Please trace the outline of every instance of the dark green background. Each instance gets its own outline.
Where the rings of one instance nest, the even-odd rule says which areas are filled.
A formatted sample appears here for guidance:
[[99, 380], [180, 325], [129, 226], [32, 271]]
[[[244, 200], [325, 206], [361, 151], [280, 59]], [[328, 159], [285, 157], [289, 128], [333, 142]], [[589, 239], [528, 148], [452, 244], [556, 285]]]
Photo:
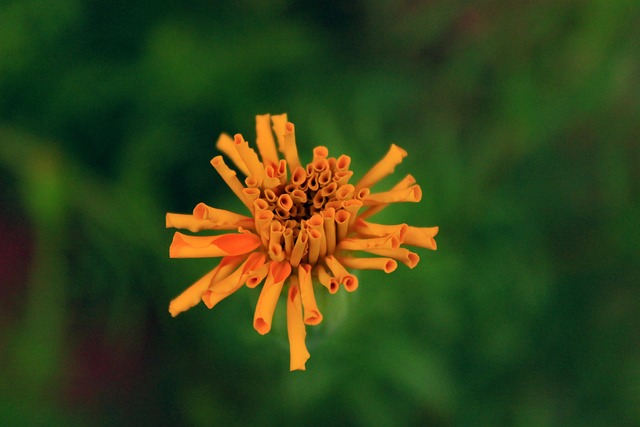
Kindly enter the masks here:
[[[640, 250], [640, 7], [637, 1], [332, 1], [163, 1], [1, 0], [0, 9], [0, 419], [1, 425], [246, 425], [631, 426], [640, 424]], [[168, 301], [216, 264], [214, 260], [168, 260], [172, 231], [164, 229], [164, 212], [189, 212], [199, 202], [240, 212], [241, 206], [209, 164], [219, 132], [241, 132], [253, 142], [255, 114], [287, 112], [295, 124], [301, 157], [308, 162], [312, 147], [325, 144], [333, 155], [350, 154], [357, 177], [381, 157], [393, 141], [411, 153], [387, 185], [412, 172], [425, 192], [421, 205], [396, 205], [379, 216], [379, 222], [441, 227], [437, 252], [420, 250], [422, 261], [415, 270], [361, 274], [359, 291], [323, 300], [326, 324], [308, 328], [311, 357], [306, 372], [290, 373], [284, 319], [278, 316], [274, 332], [262, 338], [251, 328], [257, 290], [243, 289], [211, 311], [199, 306], [173, 320], [167, 312]]]

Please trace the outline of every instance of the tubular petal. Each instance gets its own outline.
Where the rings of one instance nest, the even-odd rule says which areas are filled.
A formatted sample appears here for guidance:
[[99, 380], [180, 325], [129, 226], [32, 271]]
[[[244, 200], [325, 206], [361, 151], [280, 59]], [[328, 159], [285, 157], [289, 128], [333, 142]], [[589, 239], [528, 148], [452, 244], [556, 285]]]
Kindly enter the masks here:
[[325, 259], [325, 263], [333, 273], [336, 277], [340, 283], [342, 283], [347, 291], [351, 292], [356, 290], [358, 286], [358, 281], [357, 277], [349, 273], [339, 261], [333, 256], [326, 256]]
[[306, 370], [305, 363], [310, 357], [305, 342], [306, 335], [305, 326], [303, 322], [302, 307], [299, 285], [292, 280], [289, 289], [287, 301], [287, 327], [290, 350], [290, 370]]
[[261, 182], [264, 176], [264, 166], [253, 149], [249, 147], [248, 142], [245, 141], [242, 135], [238, 133], [234, 137], [234, 144], [238, 154], [242, 159], [251, 173], [250, 175], [255, 176]]
[[236, 149], [234, 144], [234, 140], [226, 133], [222, 133], [219, 137], [217, 142], [216, 147], [230, 158], [236, 166], [245, 176], [249, 176], [250, 172], [242, 158], [238, 153]]
[[392, 235], [397, 236], [402, 244], [408, 227], [406, 224], [390, 225], [386, 225], [371, 223], [363, 220], [361, 216], [356, 220], [353, 229], [356, 233], [365, 236], [373, 236], [378, 237]]
[[364, 187], [369, 188], [382, 179], [393, 172], [396, 166], [402, 162], [403, 158], [407, 156], [407, 152], [401, 148], [394, 144], [392, 144], [389, 150], [384, 157], [363, 176], [356, 186], [356, 190]]
[[396, 249], [369, 249], [365, 251], [377, 255], [385, 257], [389, 257], [394, 259], [403, 263], [412, 269], [417, 265], [420, 260], [418, 254], [412, 252], [405, 248], [400, 248]]
[[170, 258], [188, 258], [215, 257], [231, 255], [239, 255], [253, 251], [260, 245], [260, 239], [256, 235], [251, 233], [235, 234], [228, 234], [217, 236], [191, 236], [176, 232], [170, 247]]
[[208, 220], [204, 220], [196, 218], [192, 215], [185, 214], [167, 213], [166, 216], [166, 227], [171, 228], [186, 229], [193, 232], [196, 232], [204, 230], [228, 230], [237, 228], [238, 226], [234, 224], [215, 224]]
[[234, 268], [240, 264], [247, 256], [243, 255], [241, 256], [228, 256], [223, 258], [216, 268], [212, 270], [193, 284], [170, 302], [169, 311], [172, 317], [176, 317], [180, 313], [189, 309], [196, 305], [200, 302], [202, 294], [206, 291], [212, 281], [217, 279], [221, 280], [228, 276]]
[[289, 165], [290, 170], [294, 170], [296, 168], [301, 166], [298, 154], [295, 137], [295, 128], [292, 122], [287, 122], [284, 129], [284, 137], [285, 149], [284, 153], [286, 161]]
[[339, 281], [334, 277], [333, 277], [328, 273], [323, 265], [317, 265], [316, 268], [316, 274], [320, 282], [331, 294], [335, 294], [339, 289]]
[[246, 197], [243, 193], [243, 189], [245, 188], [242, 184], [238, 179], [235, 172], [228, 168], [221, 156], [215, 156], [211, 161], [212, 165], [220, 175], [228, 186], [250, 211], [253, 212], [253, 206]]
[[261, 292], [256, 306], [256, 310], [254, 316], [254, 327], [262, 336], [270, 331], [274, 312], [283, 286], [284, 280], [291, 274], [291, 266], [285, 262], [279, 263], [275, 262], [271, 262], [266, 281]]
[[340, 260], [343, 266], [350, 268], [361, 270], [381, 270], [388, 274], [396, 270], [397, 266], [397, 262], [390, 258], [371, 258], [349, 257], [341, 257]]
[[270, 164], [268, 163], [277, 164], [278, 162], [278, 157], [270, 124], [270, 115], [268, 114], [256, 116], [256, 145], [257, 145], [264, 164]]
[[[415, 178], [410, 174], [408, 174], [400, 181], [393, 187], [392, 186], [391, 191], [402, 190], [408, 188], [412, 185], [416, 183]], [[360, 218], [365, 219], [381, 211], [389, 205], [387, 204], [382, 204], [378, 205], [369, 207], [366, 211], [361, 213], [359, 216]]]
[[226, 210], [214, 208], [200, 202], [193, 210], [193, 215], [195, 219], [206, 220], [217, 226], [229, 226], [240, 227], [252, 229], [255, 227], [253, 219], [249, 217]]
[[400, 202], [419, 202], [422, 196], [422, 192], [419, 185], [415, 185], [403, 190], [393, 190], [385, 192], [370, 194], [364, 201], [364, 205], [367, 206]]
[[439, 227], [416, 227], [408, 226], [404, 241], [405, 244], [435, 250], [437, 249], [437, 245], [434, 238], [437, 234], [439, 230]]
[[383, 249], [396, 249], [400, 247], [400, 242], [398, 238], [392, 235], [364, 239], [356, 238], [344, 238], [338, 245], [338, 249], [351, 250]]
[[302, 302], [304, 309], [304, 323], [311, 325], [317, 325], [322, 321], [323, 317], [317, 306], [315, 295], [313, 289], [313, 284], [311, 272], [311, 265], [307, 264], [301, 264], [298, 269], [298, 276], [300, 287]]
[[287, 113], [279, 115], [272, 115], [271, 118], [273, 125], [273, 130], [278, 142], [278, 151], [283, 154], [285, 154], [285, 142], [284, 138], [285, 130], [286, 123], [288, 122]]
[[209, 309], [213, 308], [216, 304], [230, 295], [236, 292], [239, 288], [243, 286], [252, 271], [259, 268], [264, 264], [265, 258], [264, 254], [252, 253], [244, 263], [228, 276], [218, 281], [213, 281], [207, 290], [202, 293], [202, 300]]

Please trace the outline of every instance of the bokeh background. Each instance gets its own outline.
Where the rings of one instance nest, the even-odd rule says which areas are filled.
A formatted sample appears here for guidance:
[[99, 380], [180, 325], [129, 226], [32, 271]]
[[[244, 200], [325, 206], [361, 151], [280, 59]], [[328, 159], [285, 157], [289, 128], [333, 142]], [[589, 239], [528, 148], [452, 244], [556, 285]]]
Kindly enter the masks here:
[[[640, 6], [636, 0], [484, 1], [194, 1], [2, 0], [0, 10], [0, 425], [228, 425], [631, 426], [640, 424], [640, 250]], [[437, 252], [423, 250], [417, 269], [400, 268], [392, 275], [362, 273], [359, 291], [323, 300], [326, 325], [308, 328], [311, 355], [306, 372], [290, 373], [283, 316], [276, 317], [276, 330], [263, 338], [251, 328], [257, 292], [245, 288], [210, 311], [201, 305], [172, 320], [167, 302], [212, 267], [215, 260], [168, 260], [172, 231], [164, 228], [164, 212], [189, 212], [200, 201], [226, 209], [242, 208], [209, 164], [219, 132], [241, 132], [253, 142], [255, 114], [288, 112], [296, 127], [300, 152], [307, 161], [314, 145], [327, 145], [332, 155], [351, 154], [356, 174], [364, 173], [395, 142], [411, 153], [386, 185], [411, 172], [424, 188], [421, 205], [397, 205], [379, 215], [378, 221], [440, 227]]]

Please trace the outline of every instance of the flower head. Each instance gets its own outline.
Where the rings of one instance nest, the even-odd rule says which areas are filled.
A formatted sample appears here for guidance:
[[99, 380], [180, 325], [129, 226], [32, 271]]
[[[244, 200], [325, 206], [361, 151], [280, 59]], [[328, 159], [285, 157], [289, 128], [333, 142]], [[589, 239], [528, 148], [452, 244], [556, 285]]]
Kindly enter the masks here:
[[370, 217], [394, 202], [420, 202], [422, 192], [412, 176], [408, 175], [388, 191], [372, 193], [371, 187], [390, 174], [408, 153], [393, 144], [386, 155], [355, 183], [350, 183], [353, 173], [349, 168], [351, 161], [349, 156], [329, 157], [327, 147], [320, 146], [313, 149], [313, 161], [303, 166], [298, 156], [294, 126], [285, 115], [267, 115], [256, 116], [257, 146], [260, 158], [239, 133], [234, 138], [222, 133], [216, 147], [228, 156], [245, 178], [243, 184], [234, 171], [229, 168], [221, 156], [214, 157], [210, 162], [232, 191], [248, 209], [250, 217], [199, 203], [190, 215], [167, 213], [165, 225], [195, 232], [206, 230], [226, 230], [231, 232], [210, 236], [195, 236], [176, 232], [169, 250], [171, 258], [221, 257], [220, 264], [170, 302], [169, 311], [173, 317], [201, 302], [210, 308], [242, 287], [256, 288], [263, 282], [255, 312], [253, 326], [259, 334], [269, 333], [276, 305], [284, 288], [287, 295], [287, 325], [290, 348], [290, 370], [303, 369], [309, 356], [305, 343], [305, 325], [317, 325], [324, 319], [315, 299], [315, 284], [319, 282], [331, 294], [337, 293], [341, 285], [350, 293], [358, 288], [358, 277], [349, 270], [372, 269], [391, 273], [396, 269], [398, 261], [414, 269], [420, 257], [401, 245], [415, 246], [435, 250], [438, 227], [413, 227], [405, 224], [385, 225], [368, 222]]

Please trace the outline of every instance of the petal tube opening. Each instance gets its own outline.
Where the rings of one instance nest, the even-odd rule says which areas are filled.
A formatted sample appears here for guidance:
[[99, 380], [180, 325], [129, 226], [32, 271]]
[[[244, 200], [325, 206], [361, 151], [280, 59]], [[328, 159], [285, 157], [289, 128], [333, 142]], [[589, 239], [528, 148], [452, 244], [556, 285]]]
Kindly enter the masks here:
[[271, 328], [273, 315], [280, 295], [283, 287], [284, 281], [291, 273], [291, 266], [285, 262], [271, 262], [267, 278], [261, 292], [256, 306], [256, 310], [254, 316], [254, 328], [259, 334], [263, 335], [269, 332]]
[[297, 283], [292, 280], [289, 289], [287, 301], [287, 327], [290, 350], [290, 370], [306, 370], [305, 365], [310, 356], [305, 343], [306, 333], [303, 317], [300, 290]]

